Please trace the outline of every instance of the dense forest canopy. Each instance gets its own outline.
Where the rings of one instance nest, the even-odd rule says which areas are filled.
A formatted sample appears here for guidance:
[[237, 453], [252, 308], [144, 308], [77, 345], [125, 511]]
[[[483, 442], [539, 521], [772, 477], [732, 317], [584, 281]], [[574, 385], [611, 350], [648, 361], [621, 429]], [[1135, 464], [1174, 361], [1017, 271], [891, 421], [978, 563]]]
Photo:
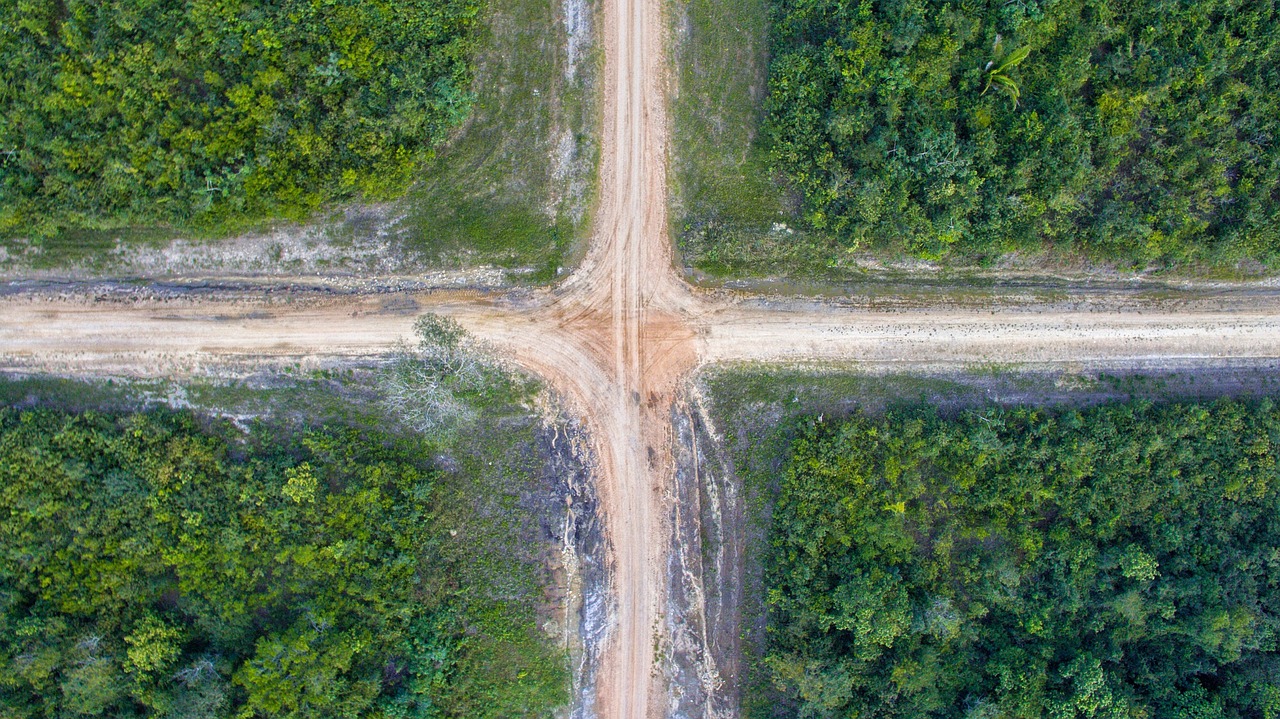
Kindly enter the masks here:
[[423, 442], [336, 427], [289, 435], [263, 427], [246, 438], [229, 425], [202, 426], [191, 414], [71, 415], [48, 411], [0, 411], [0, 714], [6, 717], [363, 717], [544, 716], [567, 698], [565, 659], [547, 647], [535, 625], [529, 598], [516, 600], [509, 587], [459, 586], [449, 527], [436, 520], [438, 477]]
[[266, 3], [225, 0], [0, 0], [0, 234], [38, 237], [68, 226], [104, 227], [146, 223], [205, 224], [276, 215], [299, 217], [322, 203], [361, 194], [379, 199], [403, 190], [433, 149], [470, 110], [470, 55], [482, 0], [300, 0]]
[[1274, 262], [1280, 255], [1280, 13], [1276, 0], [774, 0], [774, 31], [767, 124], [775, 164], [802, 195], [806, 218], [815, 228], [837, 235], [849, 247], [890, 248], [933, 258], [959, 254], [977, 257], [1052, 247], [1097, 259], [1174, 263]]
[[767, 670], [780, 693], [779, 716], [839, 717], [1257, 718], [1280, 717], [1280, 466], [1280, 407], [1222, 401], [1212, 405], [1131, 403], [1078, 411], [976, 409], [949, 420], [925, 411], [906, 411], [875, 420], [861, 415], [840, 424], [807, 421], [777, 489], [765, 574], [768, 592]]

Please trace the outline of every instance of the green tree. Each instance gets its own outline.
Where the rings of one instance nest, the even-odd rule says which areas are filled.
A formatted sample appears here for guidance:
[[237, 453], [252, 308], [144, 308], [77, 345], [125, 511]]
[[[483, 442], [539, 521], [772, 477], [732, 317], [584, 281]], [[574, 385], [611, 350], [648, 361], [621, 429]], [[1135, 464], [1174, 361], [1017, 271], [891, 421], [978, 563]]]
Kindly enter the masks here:
[[[0, 602], [0, 703], [8, 716], [37, 718], [74, 716], [271, 717], [410, 717], [479, 716], [466, 708], [484, 703], [505, 709], [503, 716], [545, 716], [565, 699], [566, 663], [537, 631], [532, 603], [490, 599], [491, 587], [456, 580], [469, 554], [447, 557], [439, 550], [448, 530], [435, 520], [437, 471], [421, 439], [337, 426], [290, 432], [262, 424], [245, 436], [234, 427], [185, 413], [110, 415], [0, 409]], [[521, 676], [518, 682], [486, 684], [480, 697], [475, 686], [507, 671]]]
[[376, 200], [401, 193], [470, 108], [471, 56], [482, 6], [480, 0], [337, 1], [303, 0], [261, 4], [215, 0], [3, 0], [0, 7], [0, 236], [43, 237], [73, 227], [109, 227], [162, 223], [197, 226], [245, 222], [267, 217], [302, 218], [322, 204], [362, 196]]
[[1273, 70], [1280, 47], [1280, 13], [1275, 2], [1162, 0], [988, 0], [958, 3], [939, 0], [773, 0], [774, 31], [765, 128], [774, 165], [803, 198], [804, 215], [812, 228], [840, 239], [845, 247], [903, 251], [930, 258], [957, 257], [979, 260], [1003, 253], [1047, 251], [1136, 264], [1235, 264], [1245, 260], [1274, 263], [1280, 255], [1280, 171], [1273, 139], [1280, 136], [1280, 79]]
[[1273, 716], [1280, 659], [1277, 583], [1272, 579], [1280, 563], [1280, 465], [1280, 411], [1270, 400], [1255, 404], [1222, 401], [1211, 404], [1116, 404], [1086, 410], [986, 409], [944, 419], [926, 410], [902, 411], [876, 420], [861, 415], [836, 425], [805, 420], [778, 485], [764, 566], [768, 613], [765, 667], [779, 694], [773, 704], [783, 716], [979, 717]]

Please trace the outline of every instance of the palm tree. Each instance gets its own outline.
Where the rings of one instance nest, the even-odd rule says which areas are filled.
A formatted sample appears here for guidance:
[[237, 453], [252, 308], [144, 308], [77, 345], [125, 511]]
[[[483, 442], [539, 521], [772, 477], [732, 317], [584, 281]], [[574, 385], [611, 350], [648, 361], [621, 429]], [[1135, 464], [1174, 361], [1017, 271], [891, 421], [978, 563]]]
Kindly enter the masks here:
[[983, 96], [993, 85], [1010, 96], [1014, 107], [1017, 108], [1020, 95], [1020, 90], [1016, 82], [1005, 73], [1019, 64], [1029, 56], [1030, 48], [1025, 46], [1013, 51], [996, 65], [995, 61], [988, 62], [985, 68], [987, 80], [982, 92]]

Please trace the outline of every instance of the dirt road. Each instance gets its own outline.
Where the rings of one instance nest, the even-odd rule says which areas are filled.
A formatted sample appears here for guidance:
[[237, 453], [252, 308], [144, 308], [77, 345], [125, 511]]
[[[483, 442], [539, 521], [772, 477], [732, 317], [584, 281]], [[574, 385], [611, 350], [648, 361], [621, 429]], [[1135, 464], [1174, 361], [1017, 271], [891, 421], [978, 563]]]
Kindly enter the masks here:
[[668, 414], [675, 392], [688, 373], [704, 362], [825, 360], [897, 364], [1198, 362], [1227, 357], [1280, 358], [1280, 295], [1264, 290], [1204, 297], [1191, 304], [1102, 293], [1030, 308], [1001, 304], [959, 306], [916, 304], [897, 309], [798, 301], [731, 300], [690, 290], [673, 273], [667, 232], [665, 158], [667, 140], [663, 102], [661, 0], [606, 0], [604, 23], [606, 55], [604, 141], [596, 234], [582, 266], [557, 289], [505, 296], [449, 291], [395, 295], [222, 297], [209, 294], [165, 300], [16, 294], [0, 297], [0, 370], [141, 376], [189, 375], [237, 364], [292, 363], [379, 355], [409, 336], [414, 316], [427, 310], [451, 315], [560, 390], [592, 430], [600, 492], [611, 546], [613, 618], [595, 705], [602, 718], [639, 719], [664, 714], [664, 692], [653, 651], [663, 632], [666, 492], [673, 471]]

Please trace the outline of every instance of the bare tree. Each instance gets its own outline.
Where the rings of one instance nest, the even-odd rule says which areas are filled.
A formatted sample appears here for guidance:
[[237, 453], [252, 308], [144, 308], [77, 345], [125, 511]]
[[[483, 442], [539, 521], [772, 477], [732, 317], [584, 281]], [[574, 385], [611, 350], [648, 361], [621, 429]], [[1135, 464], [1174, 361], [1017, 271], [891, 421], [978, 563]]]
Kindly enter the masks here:
[[454, 320], [434, 314], [426, 314], [418, 318], [414, 329], [419, 341], [416, 347], [401, 346], [384, 373], [380, 384], [385, 407], [416, 431], [430, 434], [455, 428], [475, 420], [476, 412], [460, 394], [479, 389], [483, 384], [486, 369], [491, 369], [483, 359], [483, 347]]

